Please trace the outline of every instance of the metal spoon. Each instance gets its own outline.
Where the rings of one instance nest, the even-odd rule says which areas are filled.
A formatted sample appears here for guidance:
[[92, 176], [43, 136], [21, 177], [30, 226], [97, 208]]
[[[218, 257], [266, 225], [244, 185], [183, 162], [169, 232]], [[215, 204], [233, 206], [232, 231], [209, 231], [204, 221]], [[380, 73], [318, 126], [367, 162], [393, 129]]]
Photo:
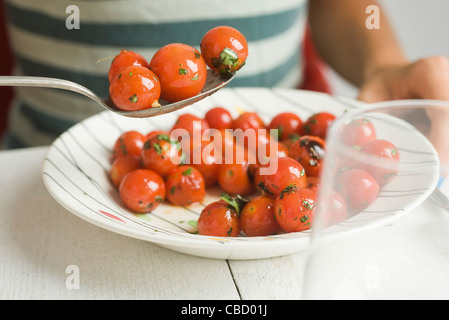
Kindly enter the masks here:
[[184, 100], [172, 103], [168, 103], [167, 101], [159, 100], [161, 107], [152, 108], [134, 111], [127, 111], [119, 110], [112, 102], [110, 98], [102, 99], [90, 90], [79, 84], [66, 80], [54, 78], [26, 76], [0, 76], [0, 86], [16, 86], [39, 87], [62, 89], [79, 93], [95, 101], [106, 109], [123, 116], [138, 118], [152, 117], [172, 112], [181, 109], [199, 101], [212, 94], [224, 87], [232, 81], [235, 75], [228, 78], [224, 78], [217, 72], [208, 69], [207, 78], [205, 85], [200, 94]]

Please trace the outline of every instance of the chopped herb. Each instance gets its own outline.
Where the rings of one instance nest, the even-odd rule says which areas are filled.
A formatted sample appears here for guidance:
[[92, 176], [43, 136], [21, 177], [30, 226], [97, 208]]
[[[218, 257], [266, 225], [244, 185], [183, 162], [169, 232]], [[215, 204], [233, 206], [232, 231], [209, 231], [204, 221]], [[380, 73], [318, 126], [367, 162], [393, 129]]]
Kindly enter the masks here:
[[152, 141], [149, 140], [145, 141], [145, 142], [143, 146], [143, 150], [144, 149], [146, 150], [151, 148], [151, 142]]
[[132, 76], [132, 72], [129, 72], [129, 76]]
[[133, 95], [129, 98], [130, 103], [131, 102], [132, 103], [136, 103], [138, 100], [138, 98], [136, 94], [135, 94]]
[[309, 221], [309, 216], [307, 215], [305, 215], [301, 217], [300, 220], [303, 224], [304, 223], [308, 221]]
[[170, 194], [173, 195], [174, 195], [176, 188], [176, 186], [172, 186], [170, 190]]
[[220, 54], [221, 63], [226, 66], [235, 66], [236, 62], [238, 61], [238, 57], [237, 53], [233, 50], [229, 48], [225, 47], [221, 53]]
[[118, 77], [118, 79], [120, 79], [122, 75], [121, 72]]
[[179, 74], [186, 75], [188, 72], [188, 70], [183, 68], [180, 68], [178, 72]]
[[200, 75], [196, 74], [195, 75], [191, 80], [193, 81], [198, 80], [199, 76]]
[[200, 53], [198, 51], [194, 51], [195, 56], [198, 60], [201, 56]]
[[311, 204], [310, 202], [306, 200], [302, 200], [302, 204], [303, 203], [305, 208], [309, 210], [312, 210], [315, 206], [315, 204]]
[[292, 184], [289, 184], [284, 190], [283, 189], [279, 195], [280, 199], [284, 199], [282, 198], [286, 195], [288, 195], [298, 190], [298, 187], [296, 185]]
[[225, 193], [224, 193], [220, 195], [220, 199], [226, 202], [230, 207], [232, 209], [236, 211], [237, 215], [240, 215], [240, 213], [243, 208], [243, 207], [250, 201], [238, 195], [235, 197], [234, 198], [229, 195]]
[[274, 196], [274, 193], [273, 193], [267, 188], [263, 182], [260, 182], [257, 186], [260, 188], [263, 193], [269, 194], [273, 196]]
[[158, 134], [157, 137], [158, 140], [166, 141], [167, 142], [171, 142], [170, 139], [170, 137], [166, 134]]
[[182, 172], [183, 175], [190, 175], [192, 173], [193, 169], [194, 168], [189, 168]]
[[153, 143], [153, 147], [154, 147], [157, 153], [157, 154], [161, 155], [162, 153], [162, 148], [160, 144], [158, 143]]
[[155, 201], [159, 203], [163, 202], [164, 198], [161, 196], [156, 196], [155, 199]]
[[306, 173], [304, 168], [303, 168], [300, 173], [300, 176], [304, 176], [305, 174]]
[[398, 151], [396, 150], [398, 149], [393, 148], [391, 149], [391, 153], [394, 157], [396, 155]]

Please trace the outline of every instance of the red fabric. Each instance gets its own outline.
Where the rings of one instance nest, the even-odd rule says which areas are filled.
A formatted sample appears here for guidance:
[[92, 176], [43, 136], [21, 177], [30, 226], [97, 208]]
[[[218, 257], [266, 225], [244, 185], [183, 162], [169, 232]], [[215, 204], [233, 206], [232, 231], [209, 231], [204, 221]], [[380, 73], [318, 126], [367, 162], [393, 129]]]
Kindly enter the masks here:
[[[3, 1], [0, 0], [0, 75], [11, 75], [13, 66], [13, 58], [7, 35], [6, 24], [5, 10]], [[1, 137], [6, 128], [8, 116], [9, 111], [11, 102], [13, 97], [13, 87], [4, 87], [0, 86], [0, 135]]]
[[331, 93], [331, 88], [326, 78], [326, 66], [319, 55], [315, 48], [311, 34], [310, 29], [307, 27], [303, 44], [304, 74], [304, 79], [303, 83], [299, 87], [299, 89], [316, 91], [321, 92], [327, 93]]

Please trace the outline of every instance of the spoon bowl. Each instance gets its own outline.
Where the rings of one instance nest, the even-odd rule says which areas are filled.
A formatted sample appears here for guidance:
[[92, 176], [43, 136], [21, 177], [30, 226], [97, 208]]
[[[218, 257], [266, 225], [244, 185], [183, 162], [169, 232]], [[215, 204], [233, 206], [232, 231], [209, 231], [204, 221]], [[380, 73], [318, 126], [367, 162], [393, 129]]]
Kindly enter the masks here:
[[172, 112], [183, 108], [193, 104], [216, 92], [230, 83], [236, 75], [226, 78], [212, 70], [208, 69], [207, 78], [206, 82], [201, 92], [196, 96], [176, 102], [171, 103], [163, 100], [159, 100], [160, 107], [151, 108], [133, 111], [125, 111], [117, 108], [109, 97], [103, 99], [89, 89], [81, 85], [74, 82], [62, 79], [44, 77], [24, 76], [0, 76], [0, 86], [15, 86], [38, 87], [54, 88], [76, 92], [81, 94], [93, 100], [106, 109], [113, 112], [127, 117], [140, 118], [152, 117]]

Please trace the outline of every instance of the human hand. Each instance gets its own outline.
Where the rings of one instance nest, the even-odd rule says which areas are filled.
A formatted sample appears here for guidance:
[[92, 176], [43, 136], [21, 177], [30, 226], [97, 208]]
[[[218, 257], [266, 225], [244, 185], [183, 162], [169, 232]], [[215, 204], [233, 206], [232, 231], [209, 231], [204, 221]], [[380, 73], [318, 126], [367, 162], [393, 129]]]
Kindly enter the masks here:
[[[390, 100], [407, 99], [427, 99], [444, 100], [449, 101], [449, 60], [442, 56], [436, 56], [422, 59], [412, 63], [393, 66], [379, 69], [368, 76], [359, 93], [358, 99], [365, 102], [371, 103]], [[445, 164], [449, 164], [449, 118], [449, 109], [439, 108], [435, 107], [426, 109], [427, 116], [430, 121], [430, 132], [423, 132], [438, 152], [441, 162]], [[409, 115], [397, 114], [404, 119]]]

